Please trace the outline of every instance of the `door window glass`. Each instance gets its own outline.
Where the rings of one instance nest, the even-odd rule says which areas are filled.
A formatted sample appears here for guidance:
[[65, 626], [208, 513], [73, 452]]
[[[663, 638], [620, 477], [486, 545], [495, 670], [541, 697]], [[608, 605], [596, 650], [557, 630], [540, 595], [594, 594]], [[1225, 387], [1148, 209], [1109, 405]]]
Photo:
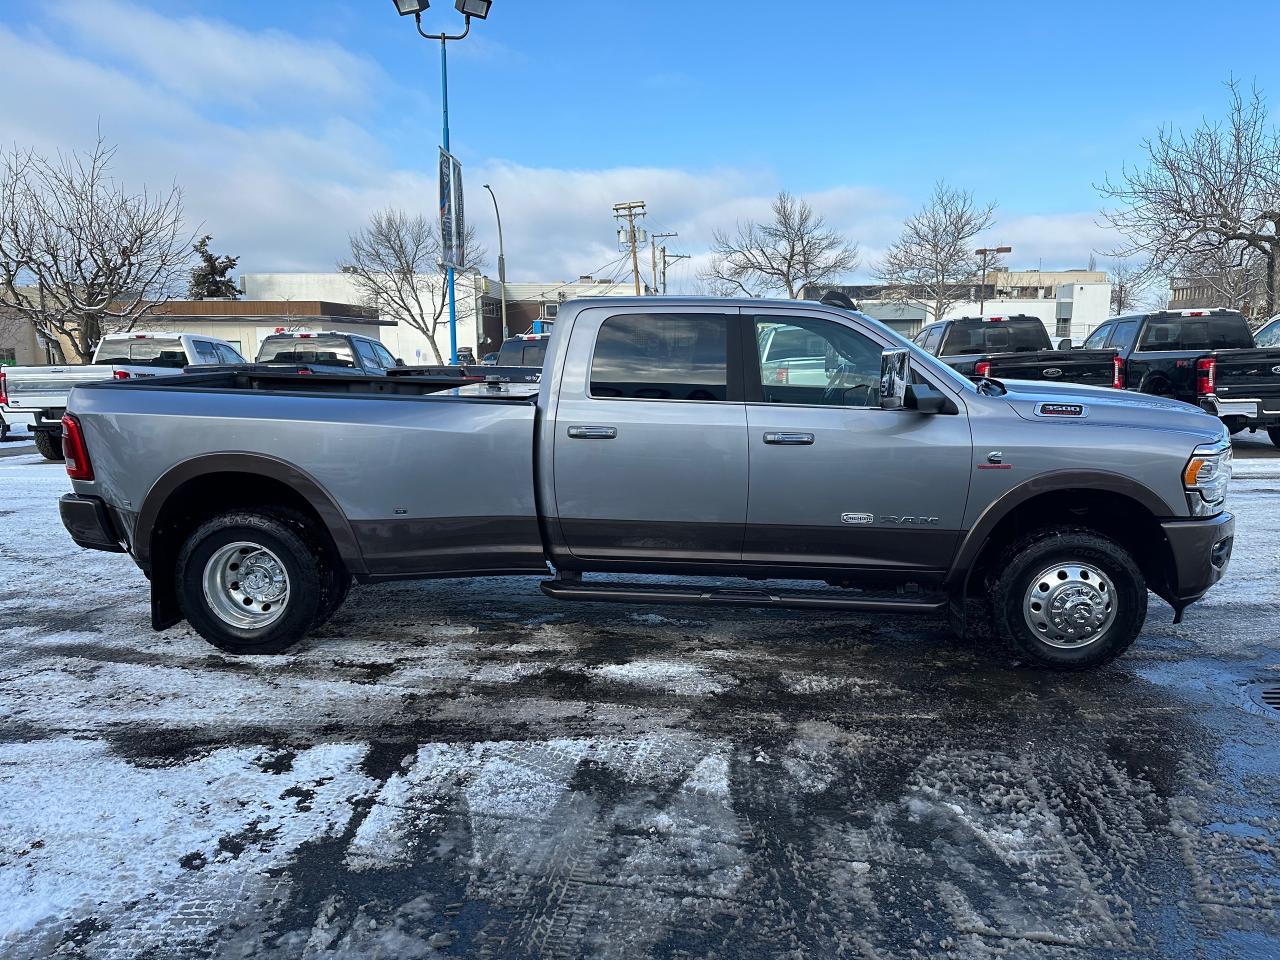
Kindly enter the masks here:
[[755, 320], [755, 331], [760, 357], [760, 379], [764, 401], [769, 403], [814, 404], [833, 406], [875, 407], [879, 406], [879, 388], [882, 347], [869, 338], [848, 327], [825, 319], [758, 316]]
[[241, 364], [245, 362], [243, 358], [231, 347], [223, 344], [214, 344], [214, 346], [219, 362], [226, 364]]
[[1131, 320], [1117, 323], [1108, 339], [1107, 346], [1116, 348], [1125, 349], [1132, 343], [1139, 324], [1139, 320]]
[[362, 361], [365, 368], [372, 370], [380, 370], [383, 366], [369, 342], [361, 339], [353, 339], [354, 346]]
[[1099, 349], [1104, 347], [1110, 334], [1112, 329], [1112, 325], [1103, 325], [1092, 332], [1085, 341], [1084, 347], [1088, 349]]
[[925, 340], [922, 345], [923, 349], [932, 355], [936, 355], [945, 327], [938, 325], [929, 329]]
[[717, 315], [657, 315], [635, 314], [610, 317], [604, 321], [597, 336], [591, 370], [590, 394], [596, 398], [651, 399], [696, 401], [723, 401], [727, 399], [728, 364], [727, 359], [728, 319]]
[[212, 343], [200, 340], [195, 340], [193, 345], [197, 358], [197, 363], [202, 364], [214, 364], [218, 363], [218, 358], [216, 352]]
[[375, 353], [385, 368], [390, 369], [397, 366], [395, 359], [387, 349], [377, 342], [372, 342], [371, 345]]

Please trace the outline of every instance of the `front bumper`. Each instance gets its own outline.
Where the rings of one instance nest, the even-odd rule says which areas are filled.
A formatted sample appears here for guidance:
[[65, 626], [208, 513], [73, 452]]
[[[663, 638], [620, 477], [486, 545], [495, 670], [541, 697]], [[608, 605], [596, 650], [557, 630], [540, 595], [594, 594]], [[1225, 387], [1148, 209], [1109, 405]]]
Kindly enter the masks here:
[[85, 548], [120, 553], [125, 552], [104, 501], [96, 497], [67, 494], [60, 499], [59, 506], [60, 515], [65, 528], [78, 545]]
[[1161, 524], [1172, 553], [1174, 568], [1168, 585], [1171, 595], [1168, 599], [1185, 605], [1201, 598], [1225, 573], [1229, 564], [1233, 544], [1235, 520], [1231, 514], [1225, 512], [1215, 517], [1203, 519], [1168, 521]]

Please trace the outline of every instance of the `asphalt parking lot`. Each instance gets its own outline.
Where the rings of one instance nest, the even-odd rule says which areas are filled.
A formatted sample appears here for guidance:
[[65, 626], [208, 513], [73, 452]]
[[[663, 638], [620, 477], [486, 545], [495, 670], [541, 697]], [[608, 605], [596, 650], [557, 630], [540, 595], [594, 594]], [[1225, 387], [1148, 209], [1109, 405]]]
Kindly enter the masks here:
[[1123, 660], [1089, 675], [1055, 675], [1020, 668], [999, 654], [956, 643], [935, 620], [669, 608], [554, 605], [529, 580], [453, 581], [357, 588], [338, 617], [288, 657], [234, 659], [219, 654], [184, 627], [159, 635], [149, 631], [146, 581], [127, 558], [79, 551], [65, 536], [55, 512], [65, 473], [26, 451], [0, 458], [0, 955], [23, 957], [751, 957], [1272, 958], [1280, 954], [1280, 718], [1253, 700], [1254, 684], [1280, 680], [1280, 461], [1271, 445], [1243, 437], [1231, 499], [1240, 524], [1230, 577], [1178, 625], [1157, 600], [1144, 636]]

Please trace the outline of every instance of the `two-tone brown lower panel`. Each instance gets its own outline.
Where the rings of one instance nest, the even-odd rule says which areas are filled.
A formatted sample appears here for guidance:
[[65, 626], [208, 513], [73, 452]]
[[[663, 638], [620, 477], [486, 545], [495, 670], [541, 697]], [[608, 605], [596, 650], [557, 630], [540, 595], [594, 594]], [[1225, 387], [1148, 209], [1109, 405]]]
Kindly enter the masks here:
[[481, 575], [487, 572], [545, 573], [547, 569], [537, 517], [454, 517], [353, 521], [352, 525], [370, 574], [373, 578], [386, 577], [440, 576], [452, 573]]

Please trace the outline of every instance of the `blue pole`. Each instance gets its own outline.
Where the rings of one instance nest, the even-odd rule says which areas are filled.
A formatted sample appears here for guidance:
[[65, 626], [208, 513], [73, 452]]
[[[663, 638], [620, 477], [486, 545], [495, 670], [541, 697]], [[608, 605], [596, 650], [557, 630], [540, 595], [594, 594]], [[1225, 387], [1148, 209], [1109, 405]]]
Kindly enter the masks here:
[[[450, 348], [450, 364], [457, 364], [457, 320], [455, 286], [455, 271], [453, 265], [448, 265], [446, 278], [448, 293]], [[443, 119], [443, 147], [446, 152], [450, 151], [447, 72], [447, 49], [445, 37], [441, 36], [441, 68]], [[446, 256], [453, 252], [445, 250]]]

